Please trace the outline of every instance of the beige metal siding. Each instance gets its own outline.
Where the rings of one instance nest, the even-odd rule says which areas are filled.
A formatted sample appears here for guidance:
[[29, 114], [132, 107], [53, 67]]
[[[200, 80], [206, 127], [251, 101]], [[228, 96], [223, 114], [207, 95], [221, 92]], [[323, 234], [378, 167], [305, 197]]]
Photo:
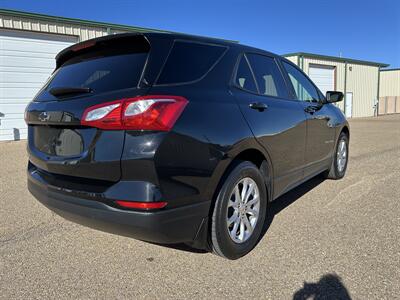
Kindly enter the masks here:
[[391, 70], [389, 71], [381, 71], [380, 74], [380, 97], [393, 96], [400, 96], [400, 70]]
[[4, 28], [18, 30], [26, 30], [46, 33], [50, 33], [68, 35], [74, 35], [79, 37], [79, 41], [83, 41], [89, 39], [103, 36], [107, 34], [107, 29], [103, 28], [86, 26], [81, 26], [77, 24], [71, 24], [60, 22], [51, 22], [28, 18], [22, 18], [13, 16], [5, 15], [0, 15], [0, 28]]
[[296, 56], [290, 56], [288, 57], [284, 57], [293, 63], [297, 65], [298, 61], [298, 57]]
[[347, 81], [347, 85], [346, 92], [353, 92], [353, 108], [352, 117], [363, 117], [374, 116], [374, 105], [377, 100], [378, 86], [378, 80], [379, 72], [378, 67], [374, 66], [370, 66], [357, 64], [348, 64]]
[[[300, 59], [300, 66], [306, 74], [309, 74], [310, 65], [319, 65], [335, 67], [335, 90], [343, 92], [352, 93], [353, 95], [352, 112], [352, 117], [365, 117], [374, 115], [374, 105], [377, 98], [378, 86], [378, 67], [366, 65], [350, 63], [347, 64], [347, 75], [346, 74], [346, 63], [332, 60], [318, 59], [305, 57]], [[336, 104], [340, 109], [344, 110], [345, 101], [343, 101]], [[290, 60], [297, 63], [297, 56], [291, 56]], [[347, 81], [345, 88], [345, 77], [347, 76]]]
[[379, 114], [381, 115], [385, 114], [400, 113], [400, 68], [395, 70], [381, 71], [380, 74], [380, 89], [379, 110]]
[[400, 113], [400, 96], [387, 96], [383, 97], [380, 97], [379, 102], [379, 115], [390, 114], [396, 113]]

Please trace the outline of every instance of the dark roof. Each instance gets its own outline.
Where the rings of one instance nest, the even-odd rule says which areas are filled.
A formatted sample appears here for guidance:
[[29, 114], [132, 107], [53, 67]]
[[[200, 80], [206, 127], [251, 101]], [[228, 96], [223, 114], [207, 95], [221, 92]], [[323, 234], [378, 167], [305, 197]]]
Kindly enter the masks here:
[[[12, 10], [4, 9], [0, 9], [0, 14], [8, 15], [13, 16], [24, 18], [33, 18], [39, 20], [54, 22], [59, 22], [72, 24], [76, 24], [88, 26], [97, 27], [103, 28], [107, 30], [119, 30], [129, 32], [135, 32], [146, 33], [150, 32], [159, 33], [169, 33], [180, 34], [184, 35], [184, 33], [179, 33], [171, 31], [140, 27], [110, 23], [79, 19], [75, 18], [69, 18], [42, 14], [27, 12]], [[237, 43], [237, 41], [228, 40], [224, 39], [219, 39], [220, 40], [228, 42], [233, 42]], [[218, 38], [213, 39], [218, 40]]]
[[390, 65], [384, 63], [368, 61], [340, 57], [323, 55], [310, 53], [302, 52], [295, 52], [297, 53], [292, 53], [281, 55], [285, 57], [294, 56], [301, 56], [309, 58], [314, 58], [324, 60], [330, 60], [340, 62], [344, 62], [358, 64], [374, 66], [381, 67], [387, 67]]
[[[144, 32], [124, 32], [126, 33], [111, 34], [87, 40], [79, 42], [68, 47], [59, 52], [56, 57], [57, 64], [57, 68], [75, 52], [80, 50], [84, 48], [91, 47], [98, 43], [121, 39], [129, 39], [133, 38], [138, 39], [142, 42], [151, 44], [155, 40], [183, 40], [195, 42], [199, 42], [209, 44], [215, 44], [227, 46], [231, 47], [235, 47], [248, 48], [247, 46], [244, 46], [237, 43], [219, 39], [199, 36], [177, 33]], [[267, 52], [262, 50], [256, 50], [258, 51]]]

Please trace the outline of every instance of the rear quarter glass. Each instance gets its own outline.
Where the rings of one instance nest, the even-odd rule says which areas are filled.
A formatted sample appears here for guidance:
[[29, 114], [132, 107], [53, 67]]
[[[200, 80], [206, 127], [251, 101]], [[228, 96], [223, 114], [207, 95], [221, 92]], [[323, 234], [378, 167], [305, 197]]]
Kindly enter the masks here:
[[199, 80], [207, 74], [223, 56], [227, 49], [227, 47], [225, 46], [184, 41], [175, 41], [173, 46], [169, 54], [165, 64], [162, 69], [156, 83], [158, 85], [178, 84], [187, 83]]

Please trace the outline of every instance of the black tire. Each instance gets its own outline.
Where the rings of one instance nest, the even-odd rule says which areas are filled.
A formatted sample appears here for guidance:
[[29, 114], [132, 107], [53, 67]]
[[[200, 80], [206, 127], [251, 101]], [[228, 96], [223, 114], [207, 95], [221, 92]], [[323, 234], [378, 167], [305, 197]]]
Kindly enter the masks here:
[[[349, 140], [347, 134], [343, 132], [341, 132], [337, 141], [335, 149], [331, 166], [329, 170], [325, 172], [325, 177], [329, 179], [332, 179], [337, 180], [343, 178], [346, 172], [347, 168], [348, 161], [349, 155]], [[338, 150], [340, 143], [343, 140], [345, 142], [346, 148], [346, 152], [347, 158], [345, 162], [344, 168], [341, 170], [339, 170], [338, 165], [338, 155], [337, 157]]]
[[[267, 206], [267, 193], [264, 179], [259, 169], [249, 161], [238, 162], [238, 163], [232, 170], [224, 182], [218, 194], [212, 214], [210, 236], [210, 240], [213, 252], [222, 257], [229, 259], [237, 259], [245, 255], [253, 249], [257, 243], [260, 237], [265, 219]], [[227, 222], [228, 212], [228, 203], [232, 193], [237, 184], [243, 179], [248, 177], [256, 183], [259, 194], [259, 207], [258, 218], [255, 224], [252, 232], [247, 239], [240, 243], [234, 242], [229, 233]], [[250, 220], [250, 215], [247, 219]]]

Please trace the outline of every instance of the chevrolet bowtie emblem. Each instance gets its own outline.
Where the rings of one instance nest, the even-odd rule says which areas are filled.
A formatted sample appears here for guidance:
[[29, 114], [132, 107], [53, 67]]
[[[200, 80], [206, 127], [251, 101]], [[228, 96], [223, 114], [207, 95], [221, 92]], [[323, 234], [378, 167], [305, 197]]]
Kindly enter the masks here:
[[46, 112], [41, 112], [38, 117], [39, 120], [43, 122], [48, 121], [50, 119], [50, 115]]

